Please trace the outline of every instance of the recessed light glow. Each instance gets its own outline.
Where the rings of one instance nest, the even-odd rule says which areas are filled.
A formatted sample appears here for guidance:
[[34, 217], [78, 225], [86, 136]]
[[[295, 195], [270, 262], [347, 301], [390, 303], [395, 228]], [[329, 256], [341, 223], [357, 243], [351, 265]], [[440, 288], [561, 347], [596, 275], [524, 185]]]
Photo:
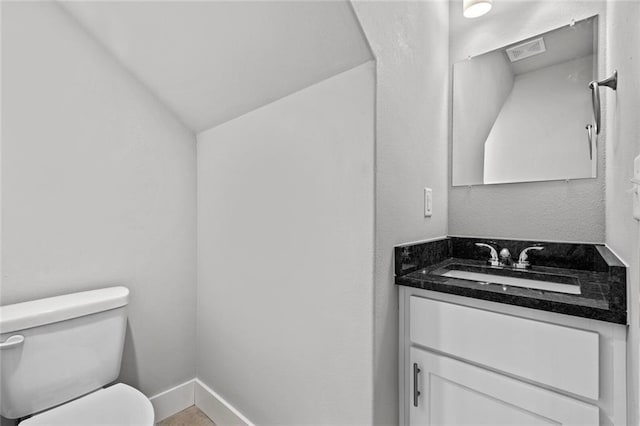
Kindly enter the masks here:
[[463, 13], [464, 17], [469, 18], [476, 18], [481, 16], [487, 13], [491, 10], [492, 6], [492, 0], [464, 0], [463, 5]]

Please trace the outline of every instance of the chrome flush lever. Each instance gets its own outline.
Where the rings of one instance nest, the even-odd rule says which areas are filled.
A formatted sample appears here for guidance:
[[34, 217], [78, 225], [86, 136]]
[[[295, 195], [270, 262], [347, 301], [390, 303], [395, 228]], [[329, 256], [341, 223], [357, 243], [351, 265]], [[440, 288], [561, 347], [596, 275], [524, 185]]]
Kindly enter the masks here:
[[20, 335], [12, 335], [5, 341], [1, 343], [0, 344], [0, 350], [8, 349], [16, 347], [20, 345], [25, 341], [24, 336]]

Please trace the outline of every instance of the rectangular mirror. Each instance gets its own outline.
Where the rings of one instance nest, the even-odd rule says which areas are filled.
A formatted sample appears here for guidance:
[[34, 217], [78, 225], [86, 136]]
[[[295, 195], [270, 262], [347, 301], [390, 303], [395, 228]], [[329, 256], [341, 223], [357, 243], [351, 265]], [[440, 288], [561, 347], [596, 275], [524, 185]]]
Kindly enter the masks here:
[[588, 178], [596, 177], [597, 141], [590, 142], [586, 125], [593, 123], [589, 82], [595, 79], [597, 68], [597, 15], [590, 18], [526, 39], [454, 64], [453, 69], [452, 135], [452, 186], [460, 186]]

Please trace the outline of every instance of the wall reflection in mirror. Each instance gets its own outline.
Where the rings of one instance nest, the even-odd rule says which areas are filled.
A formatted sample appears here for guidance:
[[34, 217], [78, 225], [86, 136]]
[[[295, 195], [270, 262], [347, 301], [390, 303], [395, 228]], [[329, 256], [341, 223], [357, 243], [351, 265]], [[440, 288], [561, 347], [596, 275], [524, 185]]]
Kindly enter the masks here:
[[595, 78], [597, 67], [597, 17], [592, 17], [561, 28], [516, 42], [505, 47], [453, 64], [452, 184], [456, 186], [589, 178], [596, 177], [597, 147], [589, 142], [586, 126], [593, 122], [589, 82]]

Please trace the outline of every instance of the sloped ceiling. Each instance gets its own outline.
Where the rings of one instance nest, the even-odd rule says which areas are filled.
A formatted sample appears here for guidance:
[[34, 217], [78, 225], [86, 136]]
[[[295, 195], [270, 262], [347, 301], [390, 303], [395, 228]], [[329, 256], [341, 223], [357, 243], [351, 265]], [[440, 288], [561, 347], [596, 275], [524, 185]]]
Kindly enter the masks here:
[[59, 2], [70, 14], [163, 102], [179, 116], [184, 123], [196, 133], [215, 126], [303, 88], [372, 59], [366, 40], [348, 1], [295, 1], [273, 2], [222, 1], [82, 2]]

